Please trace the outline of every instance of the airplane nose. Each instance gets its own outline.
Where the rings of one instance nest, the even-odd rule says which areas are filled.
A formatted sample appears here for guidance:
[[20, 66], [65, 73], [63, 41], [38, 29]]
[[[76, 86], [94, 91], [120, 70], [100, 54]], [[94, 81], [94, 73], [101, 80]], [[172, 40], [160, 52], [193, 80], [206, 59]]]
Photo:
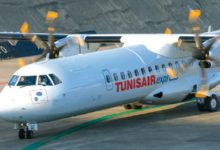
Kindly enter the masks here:
[[10, 121], [11, 120], [13, 116], [13, 112], [15, 112], [15, 107], [13, 106], [15, 106], [13, 102], [14, 101], [12, 101], [5, 97], [0, 93], [0, 118], [2, 118], [2, 119]]

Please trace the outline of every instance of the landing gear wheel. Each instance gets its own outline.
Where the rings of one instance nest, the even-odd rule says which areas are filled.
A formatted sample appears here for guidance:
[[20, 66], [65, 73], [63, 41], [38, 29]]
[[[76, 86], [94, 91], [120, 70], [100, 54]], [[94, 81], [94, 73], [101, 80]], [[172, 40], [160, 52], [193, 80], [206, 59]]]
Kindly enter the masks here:
[[205, 104], [203, 104], [197, 103], [197, 107], [200, 112], [203, 112], [207, 110]]
[[25, 130], [23, 129], [19, 129], [18, 135], [19, 139], [24, 139], [25, 137]]
[[143, 107], [143, 105], [138, 105], [134, 104], [133, 107], [133, 109], [142, 109]]
[[125, 107], [124, 108], [127, 110], [133, 109], [132, 108], [131, 104], [127, 104], [123, 106]]
[[204, 99], [198, 99], [197, 102], [197, 107], [200, 112], [203, 112], [207, 110]]
[[26, 138], [28, 139], [32, 139], [33, 137], [33, 131], [32, 130], [28, 130], [27, 128], [26, 133]]
[[217, 111], [218, 107], [219, 103], [218, 105], [218, 100], [216, 95], [212, 95], [212, 96], [206, 99], [205, 104], [207, 108], [207, 109], [209, 112], [213, 112]]

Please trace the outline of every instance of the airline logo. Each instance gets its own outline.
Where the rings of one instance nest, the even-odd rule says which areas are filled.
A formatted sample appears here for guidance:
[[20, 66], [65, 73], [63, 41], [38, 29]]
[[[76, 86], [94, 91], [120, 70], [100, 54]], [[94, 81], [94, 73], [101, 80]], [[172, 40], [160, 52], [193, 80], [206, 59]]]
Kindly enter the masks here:
[[155, 75], [151, 75], [149, 76], [138, 78], [122, 81], [117, 82], [115, 83], [116, 89], [117, 92], [121, 92], [130, 90], [135, 89], [136, 89], [149, 86], [159, 84], [163, 84], [169, 81], [172, 81], [178, 79], [178, 77], [171, 79], [169, 76], [169, 75], [160, 76], [156, 77]]

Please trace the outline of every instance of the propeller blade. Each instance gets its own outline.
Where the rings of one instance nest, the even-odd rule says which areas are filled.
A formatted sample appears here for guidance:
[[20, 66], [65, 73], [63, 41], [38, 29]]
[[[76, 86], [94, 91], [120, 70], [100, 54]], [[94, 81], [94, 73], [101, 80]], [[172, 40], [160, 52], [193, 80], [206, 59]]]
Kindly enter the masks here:
[[85, 46], [84, 45], [84, 41], [81, 37], [80, 35], [79, 35], [75, 37], [76, 43], [81, 47]]
[[24, 34], [29, 33], [29, 24], [25, 21], [22, 25], [20, 29], [20, 32]]
[[171, 79], [173, 79], [177, 77], [177, 75], [176, 71], [169, 67], [170, 68], [166, 68], [166, 71], [170, 78]]
[[49, 47], [46, 46], [48, 45], [44, 43], [46, 42], [44, 42], [38, 37], [36, 35], [28, 34], [26, 33], [29, 33], [29, 24], [26, 22], [24, 22], [21, 27], [20, 30], [20, 31], [23, 35], [24, 36], [29, 39], [34, 43], [35, 43], [37, 47], [45, 50]]
[[53, 59], [54, 58], [58, 58], [59, 56], [59, 51], [56, 47], [54, 43], [54, 38], [53, 34], [55, 30], [54, 23], [54, 21], [58, 18], [59, 14], [57, 12], [53, 11], [48, 11], [46, 19], [48, 26], [48, 41], [49, 49], [48, 49], [50, 56], [49, 54], [49, 58]]
[[171, 29], [167, 27], [164, 32], [164, 34], [172, 34], [172, 30]]
[[196, 92], [195, 97], [200, 98], [206, 98], [208, 94], [209, 88], [208, 86], [203, 86], [200, 90]]
[[181, 64], [177, 71], [177, 72], [181, 74], [189, 68], [189, 66], [197, 59], [192, 58], [188, 60], [185, 64]]
[[188, 16], [190, 22], [192, 22], [197, 21], [197, 20], [201, 15], [201, 10], [197, 9], [192, 9], [194, 10], [190, 10], [189, 14], [189, 18]]
[[17, 59], [19, 67], [20, 68], [26, 65], [26, 63], [24, 59], [20, 58], [18, 59]]
[[192, 24], [192, 31], [195, 35], [195, 36], [194, 40], [195, 38], [196, 47], [201, 50], [202, 50], [203, 46], [202, 45], [201, 40], [199, 36], [200, 32], [200, 26], [199, 26], [197, 21], [198, 19], [201, 15], [201, 10], [197, 9], [193, 9], [195, 10], [190, 10], [189, 15], [189, 22], [193, 23]]
[[198, 98], [203, 98], [207, 97], [207, 96], [209, 89], [207, 78], [207, 76], [205, 70], [205, 65], [203, 61], [201, 61], [200, 65], [201, 65], [200, 69], [201, 67], [201, 81], [200, 86], [201, 88], [197, 91], [195, 96]]
[[180, 67], [175, 70], [171, 68], [170, 67], [166, 68], [166, 71], [170, 78], [172, 79], [177, 77], [177, 73], [178, 74], [180, 75], [184, 73], [182, 72], [185, 72], [188, 68], [195, 60], [194, 58], [190, 59], [185, 63], [187, 64], [181, 64]]
[[46, 19], [52, 21], [53, 21], [58, 18], [59, 14], [57, 12], [53, 11], [48, 11]]

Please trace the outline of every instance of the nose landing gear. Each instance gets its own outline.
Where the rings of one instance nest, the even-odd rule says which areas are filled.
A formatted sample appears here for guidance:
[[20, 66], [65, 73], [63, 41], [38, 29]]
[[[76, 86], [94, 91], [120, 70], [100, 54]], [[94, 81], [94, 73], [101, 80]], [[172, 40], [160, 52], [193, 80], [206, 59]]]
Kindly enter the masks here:
[[28, 139], [32, 139], [34, 134], [33, 132], [33, 128], [32, 128], [31, 124], [25, 123], [21, 123], [20, 125], [19, 123], [18, 137], [20, 139], [26, 139], [24, 138]]

